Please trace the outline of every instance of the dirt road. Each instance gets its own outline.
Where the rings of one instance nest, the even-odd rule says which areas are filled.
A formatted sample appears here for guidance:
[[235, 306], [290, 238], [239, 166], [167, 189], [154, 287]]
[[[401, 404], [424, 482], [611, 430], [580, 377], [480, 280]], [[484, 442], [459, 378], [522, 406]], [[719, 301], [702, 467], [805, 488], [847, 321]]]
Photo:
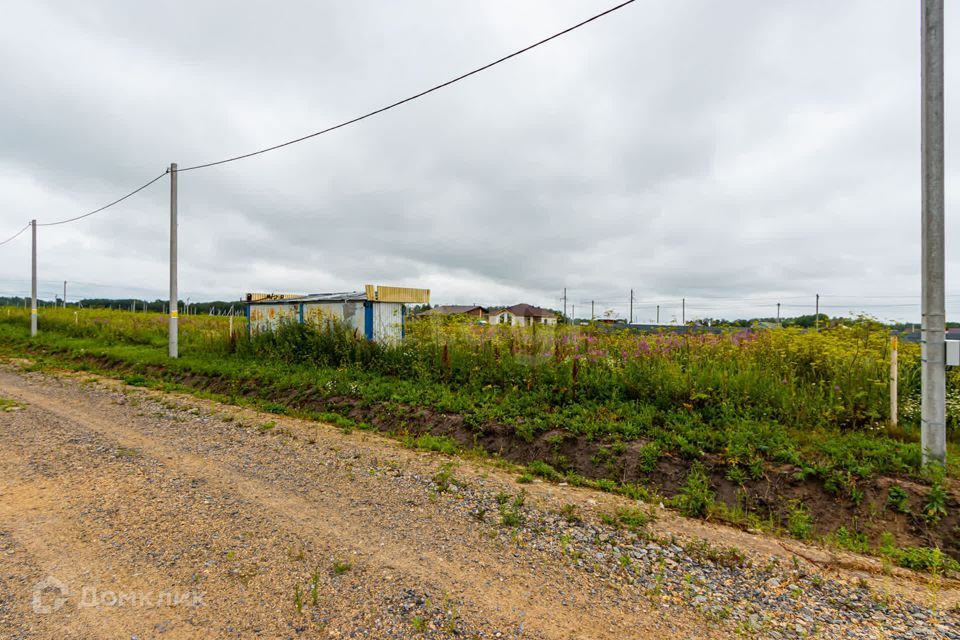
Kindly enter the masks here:
[[[930, 614], [889, 594], [891, 616], [876, 623], [870, 607], [848, 619], [840, 603], [818, 608], [820, 590], [858, 603], [857, 588], [776, 566], [764, 567], [760, 587], [743, 590], [744, 568], [708, 552], [699, 554], [593, 522], [594, 513], [614, 499], [564, 487], [516, 484], [514, 477], [491, 467], [408, 450], [384, 438], [187, 398], [170, 396], [94, 379], [29, 373], [0, 366], [0, 396], [19, 403], [16, 410], [0, 412], [0, 638], [236, 638], [339, 637], [390, 638], [724, 638], [738, 633], [783, 638], [815, 631], [825, 637], [895, 637], [920, 628], [917, 637], [951, 637], [952, 613]], [[815, 602], [793, 597], [810, 615], [794, 612], [785, 626], [780, 613], [750, 609], [750, 600], [785, 590], [800, 584]]]

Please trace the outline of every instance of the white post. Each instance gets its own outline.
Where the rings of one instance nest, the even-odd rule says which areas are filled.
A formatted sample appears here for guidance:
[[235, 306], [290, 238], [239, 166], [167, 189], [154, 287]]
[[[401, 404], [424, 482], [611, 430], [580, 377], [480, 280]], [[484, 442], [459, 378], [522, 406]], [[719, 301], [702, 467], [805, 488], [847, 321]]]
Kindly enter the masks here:
[[170, 244], [169, 319], [168, 354], [171, 358], [178, 358], [178, 296], [177, 265], [177, 233], [178, 229], [177, 214], [177, 164], [173, 162], [170, 166]]
[[890, 371], [889, 375], [890, 381], [890, 425], [894, 427], [898, 426], [898, 340], [895, 335], [891, 340], [890, 361]]

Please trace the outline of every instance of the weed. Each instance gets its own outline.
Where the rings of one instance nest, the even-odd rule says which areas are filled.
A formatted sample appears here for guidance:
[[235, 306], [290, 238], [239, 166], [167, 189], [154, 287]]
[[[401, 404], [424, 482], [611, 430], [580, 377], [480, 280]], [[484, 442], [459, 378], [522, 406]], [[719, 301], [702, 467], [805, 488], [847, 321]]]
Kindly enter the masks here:
[[527, 471], [534, 476], [540, 477], [552, 481], [558, 481], [563, 478], [560, 473], [550, 465], [542, 461], [536, 460], [527, 465]]
[[746, 471], [741, 466], [730, 466], [727, 471], [726, 475], [726, 479], [738, 485], [742, 486], [747, 482], [748, 478]]
[[646, 473], [652, 473], [656, 468], [657, 463], [662, 455], [661, 445], [656, 442], [651, 442], [642, 446], [638, 453], [638, 459], [640, 470]]
[[899, 485], [894, 484], [889, 487], [888, 493], [887, 506], [896, 512], [907, 514], [911, 512], [909, 505], [909, 494]]
[[147, 386], [148, 380], [143, 376], [138, 374], [134, 375], [128, 376], [123, 379], [124, 383], [130, 386], [141, 387]]
[[827, 537], [827, 542], [840, 548], [859, 553], [867, 553], [870, 549], [870, 543], [865, 533], [849, 531], [846, 527], [841, 526], [832, 535]]
[[303, 594], [300, 585], [296, 583], [294, 590], [294, 604], [296, 609], [298, 613], [302, 612], [303, 606]]
[[331, 565], [331, 569], [334, 575], [339, 576], [344, 574], [351, 570], [353, 566], [351, 562], [344, 560], [334, 559]]
[[675, 503], [683, 515], [690, 517], [703, 517], [707, 514], [707, 510], [714, 501], [714, 495], [710, 488], [708, 475], [702, 463], [698, 461], [692, 464], [680, 493], [675, 499]]
[[649, 590], [649, 595], [658, 596], [663, 593], [663, 584], [665, 580], [666, 566], [665, 559], [662, 557], [657, 560], [657, 569], [654, 578], [654, 587]]
[[267, 421], [256, 426], [258, 432], [262, 434], [270, 431], [276, 427], [276, 421]]
[[524, 520], [522, 510], [525, 500], [525, 493], [522, 491], [510, 501], [508, 494], [502, 502], [500, 499], [502, 494], [498, 494], [498, 501], [500, 505], [501, 525], [506, 527], [515, 528], [521, 526]]
[[591, 463], [597, 466], [601, 466], [605, 463], [610, 460], [613, 454], [610, 450], [604, 447], [600, 447], [591, 458]]
[[718, 547], [711, 544], [706, 540], [700, 539], [689, 542], [684, 547], [685, 551], [693, 558], [701, 561], [706, 560], [727, 568], [742, 568], [748, 565], [748, 561], [744, 553], [740, 550], [734, 547]]
[[578, 507], [574, 504], [569, 503], [562, 506], [560, 510], [560, 513], [568, 523], [578, 523], [582, 521], [582, 518], [580, 517]]
[[649, 521], [649, 515], [637, 508], [629, 508], [623, 507], [617, 509], [617, 521], [631, 531], [637, 532], [645, 528]]
[[923, 517], [929, 523], [935, 524], [948, 515], [946, 506], [947, 496], [944, 486], [944, 473], [943, 468], [939, 465], [935, 464], [931, 466], [931, 486], [926, 498], [926, 501], [923, 507]]
[[804, 504], [798, 501], [792, 501], [787, 507], [787, 531], [794, 537], [801, 540], [807, 540], [811, 538], [813, 531], [813, 519], [811, 515]]
[[453, 471], [456, 466], [452, 463], [444, 463], [434, 474], [432, 478], [433, 486], [437, 493], [444, 493], [450, 490], [451, 486], [453, 483]]
[[269, 413], [280, 414], [285, 414], [288, 408], [283, 405], [273, 402], [267, 401], [262, 403], [263, 410]]
[[288, 558], [292, 561], [302, 561], [305, 557], [305, 551], [303, 546], [298, 544], [299, 545], [292, 545], [288, 547], [287, 552]]
[[6, 398], [0, 397], [0, 411], [4, 411], [11, 412], [16, 411], [22, 408], [21, 404], [14, 401]]
[[960, 571], [960, 563], [941, 552], [939, 548], [903, 546], [897, 545], [892, 534], [884, 533], [881, 537], [879, 552], [884, 557], [899, 566], [910, 569], [942, 573], [946, 571], [956, 572]]
[[615, 527], [619, 524], [616, 516], [606, 513], [600, 513], [600, 520], [603, 524], [611, 527]]
[[419, 435], [415, 438], [409, 436], [403, 439], [403, 443], [409, 448], [422, 450], [433, 451], [449, 455], [455, 455], [460, 451], [460, 447], [458, 443], [451, 438], [444, 436], [435, 436], [428, 433]]

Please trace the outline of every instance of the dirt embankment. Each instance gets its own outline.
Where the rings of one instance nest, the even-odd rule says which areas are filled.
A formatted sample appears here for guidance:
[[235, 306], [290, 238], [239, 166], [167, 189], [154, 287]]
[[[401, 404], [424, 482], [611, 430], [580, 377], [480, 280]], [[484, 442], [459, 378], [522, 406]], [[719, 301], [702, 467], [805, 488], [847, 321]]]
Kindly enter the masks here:
[[[522, 466], [540, 460], [563, 472], [571, 472], [592, 480], [607, 479], [624, 483], [639, 483], [670, 499], [681, 491], [690, 468], [690, 461], [671, 454], [663, 454], [652, 471], [645, 470], [640, 452], [645, 443], [637, 441], [621, 444], [592, 440], [567, 432], [537, 433], [530, 441], [519, 436], [513, 426], [489, 422], [473, 426], [461, 415], [442, 413], [426, 408], [393, 403], [367, 402], [354, 397], [326, 395], [320, 388], [275, 388], [250, 380], [239, 380], [226, 376], [176, 372], [160, 367], [135, 366], [91, 356], [88, 361], [104, 369], [140, 374], [226, 397], [240, 397], [272, 403], [298, 411], [339, 414], [393, 436], [430, 434], [448, 437], [467, 449], [478, 448]], [[960, 561], [960, 490], [948, 490], [945, 516], [933, 524], [921, 517], [930, 487], [906, 478], [876, 476], [867, 480], [851, 479], [859, 498], [856, 503], [841, 491], [829, 491], [821, 479], [800, 479], [797, 468], [787, 465], [766, 467], [762, 478], [735, 483], [727, 478], [726, 469], [713, 455], [704, 458], [716, 498], [732, 508], [756, 513], [765, 521], [772, 519], [786, 529], [791, 511], [801, 504], [812, 518], [812, 535], [819, 536], [834, 533], [840, 527], [863, 534], [871, 544], [877, 544], [884, 533], [891, 533], [899, 546], [936, 546]], [[889, 505], [889, 489], [895, 484], [906, 494], [895, 511]]]

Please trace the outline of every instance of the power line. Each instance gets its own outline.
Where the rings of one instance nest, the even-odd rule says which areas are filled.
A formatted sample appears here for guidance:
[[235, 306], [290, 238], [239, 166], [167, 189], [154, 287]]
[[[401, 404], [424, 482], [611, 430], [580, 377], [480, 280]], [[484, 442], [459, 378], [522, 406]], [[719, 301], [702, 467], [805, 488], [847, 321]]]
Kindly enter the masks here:
[[413, 95], [365, 114], [316, 132], [266, 148], [221, 160], [204, 163], [179, 169], [179, 173], [229, 163], [265, 153], [291, 145], [328, 133], [390, 110], [444, 88], [502, 63], [573, 31], [626, 6], [636, 0], [626, 0], [626, 1], [572, 26], [528, 46], [454, 78]]
[[4, 245], [10, 242], [16, 238], [24, 232], [30, 227], [30, 223], [27, 223], [24, 227], [10, 237], [0, 243], [0, 246]]
[[37, 226], [52, 226], [64, 224], [82, 219], [88, 217], [105, 210], [127, 199], [145, 189], [167, 175], [168, 171], [166, 171], [127, 194], [99, 208], [84, 214], [71, 218], [54, 222], [46, 223], [37, 223]]

